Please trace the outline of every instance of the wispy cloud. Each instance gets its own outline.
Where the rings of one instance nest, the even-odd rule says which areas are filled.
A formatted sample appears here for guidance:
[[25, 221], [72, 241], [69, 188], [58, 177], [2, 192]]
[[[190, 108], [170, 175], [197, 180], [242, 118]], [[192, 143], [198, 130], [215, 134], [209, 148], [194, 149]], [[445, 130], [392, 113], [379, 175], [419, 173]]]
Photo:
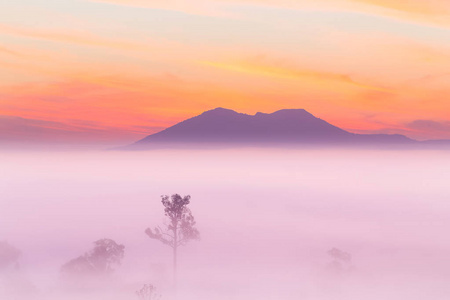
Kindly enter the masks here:
[[91, 2], [132, 7], [154, 9], [175, 11], [195, 15], [211, 16], [214, 17], [220, 16], [231, 15], [220, 10], [218, 6], [220, 2], [212, 0], [213, 1], [197, 0], [127, 0], [85, 0]]
[[350, 75], [336, 73], [294, 68], [295, 67], [288, 67], [265, 64], [250, 62], [245, 62], [229, 63], [205, 61], [200, 64], [225, 70], [261, 76], [265, 76], [278, 78], [295, 80], [308, 79], [318, 81], [332, 81], [352, 85], [361, 88], [384, 91], [388, 89], [373, 86], [355, 81]]
[[408, 128], [421, 131], [427, 132], [431, 131], [444, 132], [449, 133], [450, 131], [450, 122], [448, 121], [442, 122], [431, 120], [422, 120], [418, 119], [420, 120], [415, 120], [407, 124], [406, 124]]
[[33, 39], [44, 40], [67, 43], [89, 46], [104, 47], [115, 48], [125, 50], [152, 50], [148, 45], [120, 40], [109, 39], [86, 32], [74, 32], [60, 31], [52, 29], [35, 29], [23, 27], [12, 26], [0, 23], [0, 34], [15, 36], [19, 36]]
[[438, 24], [450, 25], [450, 1], [446, 0], [342, 0], [317, 0], [313, 2], [309, 0], [299, 0], [295, 1], [287, 0], [182, 0], [174, 1], [176, 0], [84, 0], [88, 1], [108, 4], [158, 9], [172, 10], [190, 14], [205, 15], [230, 15], [229, 7], [235, 7], [252, 5], [255, 6], [270, 6], [294, 9], [347, 10], [391, 17]]
[[419, 140], [442, 139], [450, 139], [450, 121], [440, 121], [425, 119], [418, 119], [410, 122], [402, 123], [390, 123], [388, 124], [380, 122], [379, 124], [379, 128], [369, 129], [356, 129], [350, 130], [358, 133], [373, 134], [403, 134], [409, 137]]
[[350, 1], [363, 3], [395, 10], [410, 13], [422, 15], [437, 16], [442, 16], [450, 14], [450, 2], [446, 0], [394, 0], [350, 0]]
[[28, 118], [12, 115], [0, 115], [0, 139], [2, 145], [10, 143], [18, 143], [25, 144], [29, 143], [36, 144], [57, 143], [82, 144], [86, 143], [112, 145], [121, 145], [121, 143], [127, 143], [144, 136], [149, 132], [154, 132], [159, 130], [160, 128], [133, 128], [128, 129], [119, 127], [105, 125], [100, 123], [96, 124], [82, 120], [72, 120], [58, 121], [32, 118]]
[[22, 55], [22, 54], [16, 51], [6, 47], [0, 46], [0, 53], [6, 54], [8, 55], [12, 55], [17, 57], [21, 57]]

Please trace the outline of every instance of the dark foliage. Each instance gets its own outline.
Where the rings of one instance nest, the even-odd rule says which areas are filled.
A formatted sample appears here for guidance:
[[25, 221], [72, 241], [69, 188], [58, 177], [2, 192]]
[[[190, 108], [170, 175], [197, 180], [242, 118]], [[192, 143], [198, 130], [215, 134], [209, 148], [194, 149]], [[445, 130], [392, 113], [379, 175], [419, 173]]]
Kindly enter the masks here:
[[140, 300], [157, 300], [161, 299], [161, 295], [157, 293], [156, 292], [156, 288], [151, 284], [145, 284], [140, 290], [136, 291], [136, 294]]
[[162, 203], [164, 207], [165, 214], [169, 220], [169, 224], [165, 228], [157, 227], [153, 229], [147, 228], [145, 232], [151, 239], [156, 239], [173, 248], [177, 248], [179, 246], [184, 245], [190, 240], [199, 239], [199, 232], [195, 227], [196, 222], [190, 210], [187, 206], [190, 202], [190, 196], [181, 197], [180, 195], [175, 194], [170, 197], [166, 195], [162, 197]]
[[74, 276], [97, 275], [104, 275], [111, 274], [114, 270], [114, 265], [120, 265], [121, 261], [124, 256], [124, 245], [120, 245], [110, 239], [102, 239], [94, 242], [94, 248], [83, 255], [69, 261], [61, 267], [61, 273], [65, 276]]
[[0, 270], [2, 270], [7, 268], [11, 266], [18, 267], [18, 260], [21, 254], [21, 252], [13, 246], [8, 243], [4, 241], [0, 243]]

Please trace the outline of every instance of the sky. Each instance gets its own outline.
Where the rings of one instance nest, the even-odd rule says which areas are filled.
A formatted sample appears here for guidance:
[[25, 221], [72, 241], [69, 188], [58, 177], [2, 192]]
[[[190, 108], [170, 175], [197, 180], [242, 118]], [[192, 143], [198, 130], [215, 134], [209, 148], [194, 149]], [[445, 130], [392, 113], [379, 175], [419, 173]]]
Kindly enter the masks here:
[[47, 142], [81, 144], [99, 143], [119, 145], [131, 142], [215, 107], [225, 107], [242, 113], [271, 112], [286, 108], [302, 108], [340, 128], [359, 133], [400, 133], [416, 139], [450, 139], [450, 2], [446, 0], [207, 0], [19, 0], [0, 3], [0, 139], [4, 141], [27, 142]]

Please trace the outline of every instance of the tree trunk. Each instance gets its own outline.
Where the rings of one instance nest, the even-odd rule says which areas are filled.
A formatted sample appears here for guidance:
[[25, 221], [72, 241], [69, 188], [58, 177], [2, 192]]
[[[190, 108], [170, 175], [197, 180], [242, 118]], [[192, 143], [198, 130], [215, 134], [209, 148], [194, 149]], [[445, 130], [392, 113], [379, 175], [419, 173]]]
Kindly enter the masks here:
[[173, 280], [175, 288], [176, 288], [177, 278], [177, 246], [175, 245], [173, 249]]
[[178, 238], [177, 233], [178, 229], [178, 225], [176, 221], [175, 223], [174, 230], [174, 235], [173, 254], [173, 279], [174, 287], [176, 290], [177, 282], [177, 256]]

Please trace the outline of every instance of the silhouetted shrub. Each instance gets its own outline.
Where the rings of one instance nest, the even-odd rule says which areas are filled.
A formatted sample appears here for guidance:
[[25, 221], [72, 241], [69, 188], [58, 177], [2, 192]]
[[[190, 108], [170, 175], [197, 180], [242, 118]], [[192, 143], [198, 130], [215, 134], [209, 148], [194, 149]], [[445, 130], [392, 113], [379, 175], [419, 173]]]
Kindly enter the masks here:
[[136, 294], [140, 300], [157, 300], [161, 299], [161, 295], [156, 293], [156, 288], [151, 284], [145, 284], [140, 290], [136, 291]]
[[110, 239], [102, 239], [94, 242], [94, 248], [88, 252], [68, 262], [61, 267], [61, 276], [65, 284], [69, 284], [73, 287], [79, 288], [94, 287], [105, 282], [105, 281], [114, 271], [115, 266], [120, 265], [121, 261], [124, 256], [124, 250], [125, 246], [121, 245]]
[[21, 254], [21, 252], [16, 248], [8, 243], [4, 241], [0, 243], [0, 270], [3, 270], [11, 266], [18, 267], [18, 260]]

